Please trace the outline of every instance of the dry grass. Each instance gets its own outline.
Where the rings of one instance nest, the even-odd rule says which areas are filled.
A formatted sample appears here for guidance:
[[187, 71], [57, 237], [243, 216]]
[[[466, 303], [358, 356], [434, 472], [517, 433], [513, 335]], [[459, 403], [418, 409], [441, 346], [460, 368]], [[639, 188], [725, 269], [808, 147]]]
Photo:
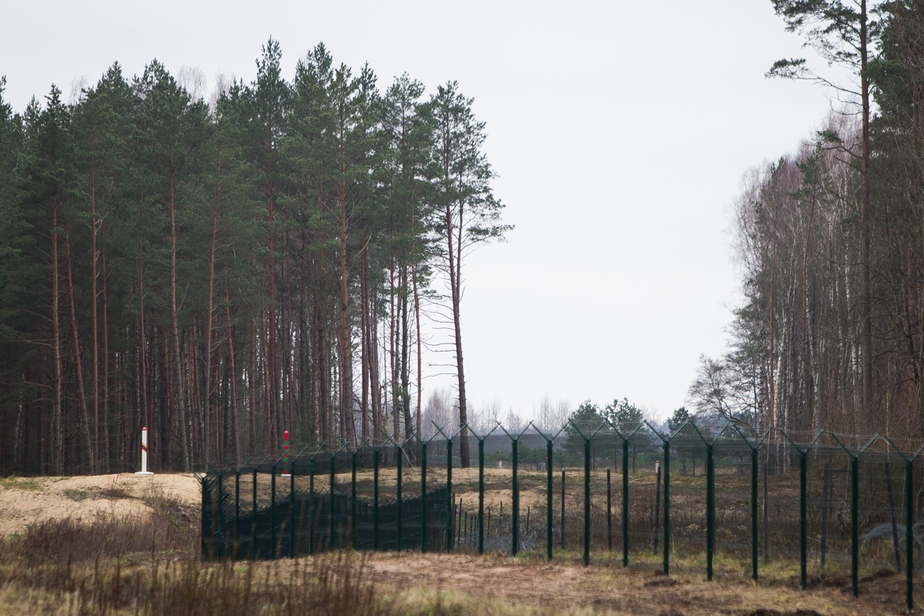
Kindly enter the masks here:
[[[749, 562], [720, 553], [715, 564], [715, 580], [706, 581], [704, 555], [674, 552], [670, 578], [662, 575], [660, 557], [633, 552], [630, 568], [621, 567], [621, 552], [595, 551], [591, 567], [582, 566], [578, 550], [556, 550], [553, 562], [536, 556], [397, 553], [368, 554], [345, 552], [274, 562], [203, 563], [199, 558], [199, 503], [169, 499], [156, 489], [130, 496], [154, 515], [126, 514], [112, 507], [87, 519], [67, 518], [42, 521], [0, 543], [0, 614], [132, 614], [176, 616], [183, 614], [319, 614], [400, 616], [483, 614], [490, 616], [589, 616], [593, 615], [690, 616], [720, 614], [735, 616], [782, 616], [900, 614], [904, 607], [904, 577], [888, 571], [865, 571], [859, 599], [851, 596], [849, 575], [832, 567], [823, 575], [813, 569], [808, 590], [800, 591], [797, 560], [762, 566], [758, 584], [749, 579]], [[93, 490], [89, 496], [65, 490], [90, 490], [83, 487], [62, 488], [60, 498], [71, 502], [96, 498], [124, 499], [127, 495], [115, 485]], [[924, 605], [924, 592], [915, 597], [917, 605]]]

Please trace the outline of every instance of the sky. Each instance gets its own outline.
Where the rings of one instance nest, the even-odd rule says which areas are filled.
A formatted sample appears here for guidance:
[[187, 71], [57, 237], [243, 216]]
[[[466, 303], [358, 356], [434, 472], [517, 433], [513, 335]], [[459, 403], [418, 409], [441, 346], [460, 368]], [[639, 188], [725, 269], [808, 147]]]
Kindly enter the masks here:
[[[335, 59], [357, 70], [367, 62], [377, 75], [382, 92], [405, 71], [434, 92], [437, 86], [456, 80], [489, 134], [483, 149], [498, 175], [492, 188], [505, 207], [504, 222], [515, 226], [505, 242], [481, 246], [462, 264], [466, 284], [461, 309], [468, 398], [477, 407], [496, 404], [530, 418], [544, 396], [576, 406], [586, 399], [601, 405], [624, 397], [660, 420], [685, 403], [702, 355], [719, 358], [726, 350], [734, 309], [741, 304], [741, 273], [733, 260], [732, 211], [747, 171], [796, 150], [837, 103], [813, 85], [764, 78], [774, 60], [804, 56], [821, 71], [829, 70], [773, 12], [770, 0], [550, 1], [472, 0], [461, 2], [390, 0], [323, 2], [312, 1], [162, 0], [155, 4], [105, 0], [10, 2], [0, 26], [0, 74], [8, 78], [4, 99], [21, 113], [33, 95], [42, 100], [54, 82], [72, 100], [82, 85], [92, 86], [115, 61], [130, 78], [156, 57], [175, 75], [195, 69], [207, 79], [206, 97], [221, 75], [253, 81], [262, 46], [271, 37], [281, 43], [283, 75], [292, 81], [297, 60], [322, 41]], [[452, 360], [425, 355], [424, 395], [452, 384], [434, 365]]]

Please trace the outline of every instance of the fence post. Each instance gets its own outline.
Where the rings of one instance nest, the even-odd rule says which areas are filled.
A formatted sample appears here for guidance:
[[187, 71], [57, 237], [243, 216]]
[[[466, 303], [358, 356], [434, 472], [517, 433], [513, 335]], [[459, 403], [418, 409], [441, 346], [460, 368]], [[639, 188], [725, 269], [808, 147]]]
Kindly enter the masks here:
[[707, 534], [706, 540], [707, 544], [707, 579], [711, 581], [713, 577], [713, 566], [715, 547], [715, 477], [714, 454], [714, 445], [729, 426], [728, 421], [711, 441], [707, 440], [693, 421], [688, 422], [706, 446], [706, 477], [707, 499], [706, 512]]
[[453, 549], [454, 525], [454, 517], [453, 513], [454, 497], [452, 490], [452, 435], [447, 438], [446, 444], [447, 486], [448, 497], [447, 508], [447, 534], [446, 543], [447, 552], [452, 553]]
[[906, 463], [906, 573], [906, 605], [909, 612], [913, 609], [913, 580], [914, 536], [913, 532], [914, 520], [914, 493], [912, 488], [913, 484], [913, 469], [914, 457]]
[[628, 567], [629, 557], [629, 482], [628, 477], [629, 455], [629, 443], [627, 437], [623, 442], [622, 475], [623, 484], [622, 505], [623, 555], [623, 563], [624, 567]]
[[479, 478], [478, 523], [478, 554], [484, 554], [484, 439], [479, 437], [478, 442], [479, 466]]
[[547, 440], [546, 470], [547, 482], [546, 505], [547, 503], [546, 528], [547, 560], [551, 560], [553, 556], [553, 440]]
[[421, 552], [424, 553], [427, 549], [427, 508], [426, 504], [427, 500], [426, 484], [427, 474], [427, 448], [428, 442], [421, 442]]
[[478, 442], [479, 476], [478, 523], [478, 553], [483, 555], [484, 549], [484, 442], [487, 437], [496, 430], [497, 426], [493, 427], [487, 434], [480, 436], [469, 426], [466, 424], [467, 429], [474, 435]]
[[646, 419], [645, 423], [661, 440], [663, 445], [664, 461], [664, 533], [663, 537], [664, 543], [663, 571], [665, 576], [669, 576], [670, 566], [670, 495], [669, 491], [670, 485], [670, 441], [686, 426], [686, 422], [682, 425], [671, 435], [665, 436], [658, 432]]
[[586, 436], [574, 422], [569, 419], [569, 423], [574, 427], [577, 432], [584, 440], [584, 467], [584, 540], [583, 561], [585, 566], [589, 565], [590, 527], [590, 507], [591, 503], [590, 494], [590, 481], [591, 459], [590, 439], [605, 426], [609, 425], [609, 422], [605, 421], [592, 432], [590, 436]]
[[380, 447], [374, 450], [373, 455], [373, 551], [379, 551], [379, 473], [380, 459], [379, 457]]
[[518, 474], [518, 440], [512, 441], [512, 555], [516, 556], [519, 545], [519, 497]]
[[[310, 445], [306, 445], [291, 461], [290, 466], [290, 492], [291, 500], [290, 523], [290, 556], [294, 558], [299, 554], [296, 518], [296, 495], [295, 486], [296, 464], [298, 460], [305, 452]], [[302, 522], [304, 519], [304, 506], [298, 508]]]
[[611, 487], [611, 469], [607, 468], [606, 471], [607, 499], [607, 527], [608, 549], [612, 551], [612, 510]]
[[[357, 477], [358, 455], [358, 449], [352, 452], [351, 459], [351, 507], [350, 528], [351, 540], [353, 548], [355, 550], [357, 545], [356, 530], [357, 506]], [[365, 445], [364, 442], [361, 447]]]
[[252, 474], [252, 513], [251, 517], [252, 521], [251, 530], [251, 560], [255, 560], [257, 556], [256, 540], [257, 532], [257, 514], [257, 474], [258, 466], [254, 467]]
[[905, 480], [906, 496], [906, 518], [905, 522], [906, 534], [906, 607], [910, 613], [913, 609], [913, 578], [914, 556], [914, 536], [913, 532], [914, 518], [913, 464], [924, 448], [923, 444], [911, 457], [906, 456], [892, 441], [889, 437], [884, 437], [902, 458], [905, 462], [906, 476]]
[[289, 469], [290, 491], [290, 519], [289, 523], [290, 539], [289, 557], [294, 558], [296, 555], [296, 540], [295, 517], [296, 502], [295, 497], [295, 470], [294, 459]]
[[[396, 440], [386, 433], [382, 448], [390, 441], [395, 448], [396, 464], [396, 507], [397, 511], [396, 526], [396, 543], [397, 551], [401, 552], [403, 545], [403, 536], [402, 532], [403, 522], [403, 501], [402, 484], [403, 450], [400, 444]], [[376, 510], [379, 508], [376, 504]], [[376, 497], [376, 503], [378, 502]]]
[[585, 463], [584, 476], [584, 549], [583, 560], [585, 566], [589, 565], [590, 537], [590, 505], [591, 501], [590, 494], [591, 449], [590, 444], [590, 439], [585, 439], [584, 450]]
[[760, 447], [772, 429], [772, 424], [756, 442], [752, 443], [738, 428], [735, 424], [731, 424], [733, 429], [738, 433], [750, 450], [751, 478], [751, 543], [752, 571], [751, 576], [753, 580], [758, 580], [758, 510], [757, 505], [758, 495], [758, 453]]
[[530, 423], [533, 427], [547, 442], [546, 470], [547, 474], [547, 492], [546, 496], [547, 504], [546, 528], [547, 546], [547, 559], [551, 560], [553, 556], [553, 440], [564, 430], [564, 426], [553, 436], [549, 436], [541, 432], [531, 421]]
[[855, 597], [859, 595], [858, 582], [858, 533], [859, 519], [858, 515], [859, 473], [859, 458], [872, 443], [877, 439], [878, 435], [874, 436], [869, 442], [856, 453], [852, 452], [838, 439], [835, 433], [830, 434], [850, 458], [851, 474], [851, 558], [852, 592]]
[[518, 553], [519, 541], [519, 502], [518, 479], [518, 440], [525, 432], [526, 428], [517, 436], [512, 435], [498, 422], [497, 426], [500, 427], [511, 440], [512, 452], [512, 506], [511, 510], [512, 520], [511, 552], [514, 557]]
[[456, 435], [450, 434], [448, 435], [436, 424], [432, 422], [434, 426], [435, 430], [441, 434], [446, 440], [446, 447], [447, 489], [447, 511], [446, 546], [447, 552], [451, 553], [453, 545], [454, 515], [454, 496], [452, 490], [452, 438]]
[[706, 516], [707, 522], [707, 580], [711, 581], [713, 578], [713, 567], [715, 551], [716, 522], [715, 517], [715, 472], [714, 449], [715, 440], [711, 443], [707, 444], [706, 451], [706, 472], [707, 506]]
[[822, 429], [804, 450], [799, 447], [783, 430], [779, 430], [789, 441], [799, 454], [800, 460], [800, 579], [800, 585], [804, 591], [807, 587], [807, 453], [824, 432]]
[[851, 560], [852, 582], [852, 590], [854, 597], [858, 596], [858, 551], [858, 518], [859, 469], [858, 456], [851, 456]]
[[807, 451], [799, 451], [800, 482], [800, 585], [804, 591], [807, 587]]
[[329, 522], [328, 526], [329, 546], [329, 552], [335, 549], [334, 539], [335, 535], [335, 526], [336, 513], [334, 493], [335, 487], [336, 457], [347, 445], [343, 445], [340, 449], [330, 455], [329, 482]]
[[276, 462], [273, 462], [271, 469], [271, 498], [270, 509], [271, 545], [270, 556], [273, 561], [277, 558], [276, 531]]
[[566, 472], [564, 468], [562, 468], [561, 493], [561, 548], [564, 549], [565, 545], [565, 534], [566, 528], [565, 513], [566, 515], [565, 506], [565, 501], [566, 491], [565, 487], [566, 483]]
[[669, 575], [670, 559], [670, 513], [669, 509], [670, 503], [669, 491], [670, 483], [670, 440], [664, 441], [664, 576]]
[[200, 547], [203, 561], [211, 560], [214, 558], [213, 539], [211, 529], [211, 519], [212, 515], [211, 498], [211, 488], [209, 484], [208, 475], [204, 474], [200, 479], [202, 499], [201, 504], [201, 536]]
[[309, 555], [313, 554], [315, 546], [314, 536], [315, 532], [314, 481], [314, 462], [317, 452], [309, 459], [309, 498], [308, 502], [309, 514], [309, 522], [308, 551]]
[[240, 538], [239, 537], [240, 511], [240, 467], [235, 474], [235, 506], [234, 529], [234, 560], [236, 560], [239, 547]]
[[396, 444], [396, 454], [397, 458], [396, 471], [397, 511], [397, 550], [400, 552], [402, 548], [403, 505], [402, 492], [402, 463], [403, 451], [400, 446]]
[[611, 423], [614, 431], [622, 440], [622, 524], [623, 566], [627, 568], [629, 560], [629, 483], [628, 472], [629, 466], [629, 441], [642, 427], [641, 423], [625, 436], [619, 430], [616, 425]]

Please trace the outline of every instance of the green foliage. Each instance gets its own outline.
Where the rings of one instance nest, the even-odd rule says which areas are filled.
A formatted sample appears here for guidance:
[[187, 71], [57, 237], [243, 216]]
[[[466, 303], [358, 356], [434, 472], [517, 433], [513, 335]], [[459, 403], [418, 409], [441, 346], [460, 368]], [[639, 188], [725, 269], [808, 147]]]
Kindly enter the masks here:
[[616, 399], [611, 403], [606, 405], [602, 412], [603, 417], [612, 423], [621, 434], [626, 435], [640, 426], [644, 427], [644, 415], [638, 407], [629, 402], [627, 398], [623, 398], [621, 401]]
[[671, 434], [676, 432], [686, 423], [692, 421], [692, 416], [685, 407], [680, 407], [674, 411], [671, 417], [667, 421], [668, 429]]
[[598, 428], [602, 432], [612, 431], [600, 409], [589, 400], [585, 400], [572, 414], [565, 426], [566, 439], [563, 448], [566, 453], [575, 456], [583, 456], [583, 450], [585, 439], [590, 437]]
[[[372, 68], [338, 65], [322, 43], [299, 59], [292, 82], [283, 76], [280, 42], [270, 39], [261, 49], [255, 81], [223, 83], [210, 104], [193, 94], [156, 59], [129, 81], [116, 63], [69, 106], [56, 88], [18, 115], [2, 98], [6, 79], [0, 78], [0, 354], [0, 473], [48, 470], [47, 465], [94, 459], [88, 452], [100, 449], [103, 468], [129, 464], [112, 446], [114, 434], [136, 433], [136, 424], [149, 425], [154, 469], [192, 460], [277, 448], [283, 427], [305, 442], [347, 438], [351, 430], [380, 433], [386, 409], [408, 425], [412, 412], [416, 300], [445, 301], [429, 284], [447, 257], [445, 215], [447, 207], [459, 216], [452, 225], [467, 244], [503, 237], [502, 205], [492, 194], [493, 172], [483, 150], [485, 129], [454, 82], [427, 96], [424, 85], [404, 74], [382, 93]], [[350, 405], [351, 382], [364, 388]], [[60, 408], [54, 405], [56, 386], [60, 386]]]

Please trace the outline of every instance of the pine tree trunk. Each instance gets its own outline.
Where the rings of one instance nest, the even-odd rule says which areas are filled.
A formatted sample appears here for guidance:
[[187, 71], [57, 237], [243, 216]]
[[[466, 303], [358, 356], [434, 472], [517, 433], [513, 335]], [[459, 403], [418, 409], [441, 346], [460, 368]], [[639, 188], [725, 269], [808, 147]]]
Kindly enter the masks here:
[[[390, 256], [389, 273], [389, 286], [391, 290], [389, 301], [390, 306], [389, 315], [389, 343], [388, 353], [390, 373], [385, 380], [389, 385], [385, 393], [385, 408], [387, 413], [388, 405], [388, 394], [392, 395], [392, 407], [393, 433], [398, 433], [398, 406], [395, 400], [395, 392], [398, 376], [397, 339], [398, 335], [396, 289], [395, 282], [396, 260], [392, 251]], [[387, 429], [387, 417], [384, 425]]]
[[[370, 388], [372, 419], [372, 437], [374, 441], [382, 432], [382, 410], [381, 405], [380, 384], [378, 354], [379, 344], [378, 325], [377, 320], [373, 318], [369, 333], [371, 337], [370, 342]], [[370, 310], [372, 310], [374, 316], [374, 307], [376, 303], [374, 292], [370, 298]]]
[[[409, 299], [407, 278], [408, 274], [408, 267], [405, 262], [401, 267], [401, 281], [400, 285], [401, 291], [400, 301], [401, 309], [401, 379], [400, 404], [405, 426], [405, 438], [409, 438], [412, 430], [412, 420], [410, 412], [410, 397], [409, 388], [410, 384], [409, 349], [409, 318], [408, 309]], [[395, 433], [397, 439], [398, 431]]]
[[256, 344], [251, 344], [251, 352], [248, 383], [249, 399], [249, 425], [250, 429], [249, 440], [249, 448], [251, 453], [256, 452], [256, 403], [256, 386], [255, 379], [258, 369], [256, 362]]
[[[456, 229], [450, 204], [447, 204], [445, 210], [445, 220], [448, 242], [449, 271], [456, 357], [459, 404], [459, 422], [461, 430], [460, 439], [460, 463], [463, 468], [469, 467], [469, 452], [468, 433], [465, 427], [467, 420], [467, 409], [461, 331], [460, 302], [461, 298], [461, 246], [462, 240], [461, 203], [458, 229]], [[454, 247], [453, 241], [453, 232], [459, 232], [458, 241]]]
[[62, 372], [61, 341], [59, 276], [58, 265], [58, 230], [57, 211], [58, 207], [57, 196], [52, 199], [52, 314], [54, 370], [53, 399], [53, 467], [56, 475], [63, 474], [65, 454], [64, 450], [62, 404], [63, 399]]
[[[99, 460], [103, 460], [100, 454], [99, 387], [98, 310], [97, 301], [98, 297], [97, 276], [97, 233], [96, 204], [95, 169], [95, 161], [91, 158], [90, 164], [91, 242], [91, 340], [92, 356], [92, 382], [94, 455]], [[91, 151], [93, 146], [93, 135], [91, 131], [90, 144]]]
[[234, 449], [232, 453], [233, 459], [238, 459], [242, 452], [241, 446], [240, 429], [240, 422], [238, 398], [238, 376], [236, 361], [236, 355], [234, 331], [231, 318], [229, 293], [227, 287], [225, 289], [225, 302], [226, 306], [225, 311], [228, 340], [228, 357], [230, 373], [230, 414], [232, 441]]
[[[148, 344], [146, 332], [144, 300], [144, 272], [140, 238], [139, 241], [139, 262], [138, 266], [139, 300], [139, 325], [140, 347], [138, 351], [139, 374], [138, 397], [142, 427], [149, 427], [149, 441], [148, 446], [150, 451], [156, 451], [159, 444], [159, 434], [153, 421], [152, 408], [149, 404], [149, 375], [153, 370], [153, 361], [148, 362]], [[157, 459], [152, 456], [151, 461]]]
[[268, 337], [268, 346], [264, 360], [265, 372], [264, 386], [266, 391], [267, 439], [267, 447], [272, 449], [276, 436], [275, 416], [277, 398], [276, 379], [276, 329], [275, 256], [275, 187], [273, 174], [274, 168], [273, 153], [274, 141], [271, 128], [267, 144], [267, 152], [269, 159], [267, 187], [268, 193], [268, 223], [269, 227], [268, 248], [269, 255], [267, 288], [269, 305], [267, 329]]
[[318, 417], [319, 439], [321, 443], [329, 442], [331, 431], [329, 409], [327, 402], [328, 383], [327, 379], [326, 346], [326, 331], [320, 297], [318, 297], [314, 312], [315, 349], [315, 406]]
[[210, 444], [210, 422], [212, 410], [212, 391], [213, 385], [211, 381], [212, 373], [212, 343], [214, 299], [215, 259], [217, 239], [218, 213], [221, 192], [221, 162], [219, 149], [216, 171], [216, 183], [212, 211], [212, 227], [209, 262], [209, 271], [207, 301], [205, 369], [204, 406], [204, 419], [203, 460], [208, 461], [211, 453]]
[[[368, 437], [368, 415], [370, 363], [370, 335], [369, 331], [370, 325], [374, 320], [370, 319], [369, 307], [368, 254], [364, 247], [361, 255], [360, 291], [361, 317], [360, 327], [361, 333], [361, 437], [364, 442]], [[364, 246], [368, 243], [364, 225], [363, 230]]]
[[173, 343], [174, 393], [176, 420], [178, 422], [181, 456], [184, 471], [188, 472], [191, 468], [189, 447], [187, 431], [187, 419], [184, 402], [185, 391], [184, 387], [178, 319], [177, 290], [177, 248], [176, 244], [177, 234], [176, 223], [175, 176], [171, 171], [170, 182], [170, 219], [171, 233], [170, 244], [171, 250], [170, 283], [171, 304], [170, 308]]
[[[341, 432], [340, 437], [342, 442], [354, 442], [355, 433], [355, 426], [353, 416], [352, 367], [349, 320], [349, 299], [347, 257], [347, 211], [345, 169], [341, 162], [340, 185], [340, 228], [339, 241], [340, 255], [340, 365], [340, 418]], [[341, 141], [341, 161], [343, 160], [343, 147]]]
[[109, 420], [109, 380], [110, 368], [108, 314], [108, 281], [106, 261], [105, 227], [102, 231], [102, 247], [100, 255], [102, 272], [102, 313], [103, 353], [102, 395], [102, 428], [104, 472], [109, 472], [112, 446], [110, 441]]
[[420, 317], [420, 304], [418, 292], [416, 262], [412, 266], [412, 279], [414, 299], [415, 322], [416, 332], [417, 368], [417, 387], [416, 426], [418, 439], [421, 435], [422, 390], [422, 356], [421, 349], [422, 343]]
[[867, 74], [868, 37], [867, 32], [867, 0], [860, 0], [860, 38], [862, 121], [861, 186], [861, 203], [860, 222], [861, 244], [861, 313], [862, 397], [863, 411], [868, 417], [873, 411], [872, 311], [871, 260], [870, 202], [871, 195], [869, 165], [870, 159], [870, 103], [869, 82]]
[[73, 339], [78, 400], [82, 421], [82, 428], [87, 449], [89, 468], [92, 473], [98, 473], [98, 467], [93, 436], [91, 430], [83, 376], [82, 364], [77, 322], [75, 297], [74, 293], [73, 274], [68, 228], [65, 222], [65, 238], [67, 273], [71, 320]]

